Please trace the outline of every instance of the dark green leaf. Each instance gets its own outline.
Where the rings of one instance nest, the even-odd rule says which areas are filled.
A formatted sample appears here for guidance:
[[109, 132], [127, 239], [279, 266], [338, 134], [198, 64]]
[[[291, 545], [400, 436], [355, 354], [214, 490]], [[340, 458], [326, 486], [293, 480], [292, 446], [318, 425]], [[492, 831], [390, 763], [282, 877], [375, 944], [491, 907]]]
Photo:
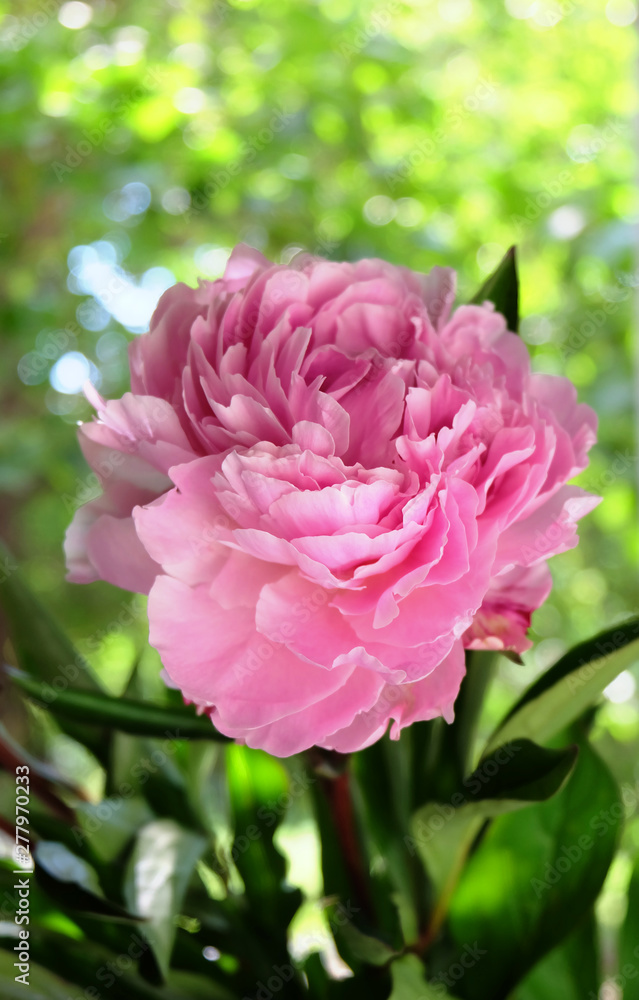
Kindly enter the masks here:
[[[497, 663], [496, 653], [481, 651], [466, 651], [466, 670], [455, 705], [455, 718], [451, 725], [439, 720], [417, 725], [422, 727], [432, 727], [428, 750], [430, 760], [422, 762], [422, 773], [414, 795], [415, 807], [431, 800], [444, 801], [449, 800], [467, 774], [474, 758], [477, 729], [482, 706]], [[411, 739], [414, 733], [411, 727]]]
[[[559, 997], [563, 1000], [595, 1000], [599, 994], [600, 976], [596, 920], [593, 913], [589, 912], [584, 917], [577, 928], [564, 942], [554, 949], [543, 959], [537, 963], [516, 989], [509, 1000], [555, 1000]], [[628, 996], [624, 991], [624, 998], [628, 1000]]]
[[327, 973], [320, 956], [318, 952], [313, 952], [305, 960], [302, 968], [307, 981], [309, 994], [312, 1000], [326, 1000], [328, 994], [329, 982]]
[[97, 874], [93, 868], [83, 859], [74, 854], [64, 844], [48, 841], [40, 841], [34, 850], [35, 876], [41, 888], [65, 910], [79, 911], [97, 917], [136, 922], [140, 917], [128, 912], [122, 907], [105, 899]]
[[623, 996], [625, 1000], [639, 1000], [639, 859], [636, 859], [628, 888], [628, 899], [626, 916], [620, 932], [618, 972], [622, 979]]
[[11, 670], [11, 675], [16, 683], [34, 700], [48, 709], [52, 714], [63, 719], [80, 720], [90, 725], [106, 726], [134, 735], [180, 739], [206, 739], [228, 742], [228, 738], [215, 729], [207, 716], [198, 716], [192, 706], [169, 708], [123, 698], [118, 698], [96, 692], [80, 691], [69, 689], [56, 694], [38, 681], [19, 671]]
[[556, 793], [562, 786], [575, 767], [579, 750], [577, 744], [563, 749], [545, 749], [526, 739], [519, 739], [499, 748], [483, 760], [477, 769], [463, 783], [475, 801], [497, 800], [544, 801]]
[[0, 984], [3, 1000], [32, 1000], [39, 998], [50, 1000], [69, 1000], [75, 991], [71, 982], [63, 979], [33, 962], [30, 963], [28, 988], [21, 982], [15, 981], [16, 974], [20, 974], [13, 964], [15, 957], [15, 953], [6, 950], [3, 946], [0, 950]]
[[526, 740], [518, 740], [499, 748], [472, 773], [447, 803], [431, 802], [417, 810], [411, 821], [411, 837], [404, 839], [409, 851], [419, 853], [436, 889], [436, 895], [445, 905], [459, 875], [466, 855], [486, 820], [523, 807], [534, 801], [545, 801], [559, 791], [574, 768], [578, 752], [577, 746], [559, 750], [546, 750]]
[[459, 695], [455, 703], [455, 717], [453, 723], [445, 727], [445, 732], [454, 735], [454, 750], [461, 776], [465, 776], [472, 761], [480, 715], [489, 685], [494, 674], [497, 663], [496, 654], [480, 651], [466, 651], [466, 674], [461, 685]]
[[467, 942], [475, 943], [482, 953], [471, 974], [464, 977], [455, 989], [467, 1000], [505, 1000], [510, 991], [534, 964], [573, 931], [582, 915], [594, 904], [616, 850], [623, 812], [617, 787], [605, 765], [587, 744], [583, 744], [573, 779], [552, 800], [500, 817], [490, 827], [464, 869], [450, 903], [449, 926], [454, 942], [461, 948]]
[[15, 773], [17, 767], [25, 765], [29, 768], [30, 788], [33, 793], [59, 821], [70, 823], [74, 821], [74, 812], [61, 796], [62, 791], [69, 793], [76, 799], [84, 797], [81, 790], [65, 781], [54, 767], [35, 758], [19, 745], [4, 724], [0, 721], [0, 767], [4, 770]]
[[487, 301], [492, 302], [497, 310], [506, 318], [508, 329], [514, 332], [518, 332], [519, 324], [519, 299], [518, 280], [516, 260], [516, 249], [513, 245], [507, 252], [495, 271], [486, 281], [471, 300], [471, 304], [481, 304]]
[[[505, 717], [504, 723], [525, 705], [536, 698], [577, 669], [586, 667], [584, 674], [597, 673], [599, 661], [619, 651], [629, 644], [639, 640], [639, 616], [602, 632], [578, 644], [567, 652], [549, 669], [542, 674], [536, 682], [527, 689]], [[587, 668], [592, 666], [592, 671]]]
[[232, 851], [232, 858], [243, 879], [249, 903], [257, 914], [264, 918], [269, 933], [282, 934], [300, 903], [299, 893], [290, 891], [283, 886], [286, 873], [286, 861], [273, 842], [274, 833], [284, 816], [289, 782], [287, 771], [279, 761], [263, 752], [238, 745], [230, 745], [226, 750], [226, 764], [229, 795], [235, 830]]
[[639, 618], [635, 618], [578, 645], [567, 653], [523, 695], [494, 733], [488, 744], [489, 750], [514, 738], [525, 737], [544, 743], [567, 727], [595, 702], [606, 686], [621, 672], [636, 663], [639, 658]]
[[[131, 933], [122, 952], [117, 953], [92, 941], [76, 940], [40, 927], [29, 938], [32, 967], [35, 972], [33, 983], [43, 982], [48, 990], [51, 974], [77, 986], [78, 997], [108, 996], [110, 1000], [202, 1000], [207, 997], [211, 1000], [238, 1000], [234, 993], [211, 980], [180, 974], [172, 975], [166, 986], [159, 988], [147, 983], [132, 971], [136, 961], [144, 954], [145, 943], [137, 930]], [[20, 996], [39, 998], [43, 1000], [59, 1000], [55, 991], [38, 994], [19, 984], [23, 992]], [[15, 959], [12, 949], [15, 942], [14, 937], [2, 937], [0, 949], [9, 951], [12, 963]], [[64, 1000], [75, 999], [75, 991], [67, 991]], [[4, 973], [6, 967], [3, 955], [0, 959], [0, 973]], [[20, 995], [7, 992], [11, 1000]], [[0, 985], [5, 989], [4, 975]]]
[[[66, 689], [71, 684], [76, 688], [99, 691], [100, 685], [92, 669], [38, 599], [34, 596], [21, 578], [18, 571], [0, 574], [0, 604], [7, 618], [17, 659], [23, 670], [49, 685]], [[0, 558], [13, 562], [13, 558], [0, 542]]]
[[[0, 605], [6, 617], [17, 662], [22, 669], [42, 683], [42, 689], [50, 698], [71, 686], [89, 691], [100, 691], [100, 685], [90, 665], [74, 647], [70, 640], [41, 603], [31, 592], [16, 569], [0, 572]], [[73, 738], [84, 744], [104, 763], [108, 742], [103, 737], [75, 720], [65, 720], [63, 730]], [[0, 541], [0, 562], [9, 567], [15, 567], [15, 560]]]
[[423, 870], [417, 858], [405, 850], [404, 837], [409, 826], [411, 811], [411, 734], [406, 733], [400, 741], [392, 741], [386, 736], [369, 747], [353, 756], [352, 763], [356, 795], [355, 806], [360, 818], [360, 828], [366, 843], [366, 854], [382, 863], [375, 866], [370, 885], [378, 925], [388, 936], [391, 943], [398, 949], [404, 940], [415, 940], [425, 915], [426, 887]]
[[100, 861], [109, 864], [115, 861], [135, 835], [137, 829], [151, 821], [154, 816], [146, 801], [141, 796], [135, 795], [129, 797], [122, 795], [106, 797], [99, 803], [82, 803], [76, 809], [76, 822], [72, 830], [76, 846], [85, 849], [86, 844]]

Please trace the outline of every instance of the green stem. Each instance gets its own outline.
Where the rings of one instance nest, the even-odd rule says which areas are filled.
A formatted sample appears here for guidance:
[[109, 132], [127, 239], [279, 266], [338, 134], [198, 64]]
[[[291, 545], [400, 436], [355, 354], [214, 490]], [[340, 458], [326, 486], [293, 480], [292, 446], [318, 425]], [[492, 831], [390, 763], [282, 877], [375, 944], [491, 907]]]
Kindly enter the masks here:
[[481, 712], [488, 687], [493, 677], [496, 666], [496, 654], [477, 651], [466, 651], [466, 666], [467, 672], [461, 687], [455, 706], [455, 721], [452, 728], [454, 729], [456, 756], [462, 779], [473, 766], [472, 756]]

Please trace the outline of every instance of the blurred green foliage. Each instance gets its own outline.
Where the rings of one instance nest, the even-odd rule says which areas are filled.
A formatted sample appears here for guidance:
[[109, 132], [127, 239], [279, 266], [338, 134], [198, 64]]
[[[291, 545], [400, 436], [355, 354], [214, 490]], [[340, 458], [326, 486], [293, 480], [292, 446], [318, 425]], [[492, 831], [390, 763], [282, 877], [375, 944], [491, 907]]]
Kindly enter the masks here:
[[[639, 214], [631, 124], [638, 103], [631, 69], [636, 53], [631, 0], [496, 0], [320, 0], [303, 4], [292, 0], [95, 0], [94, 4], [23, 1], [0, 5], [0, 73], [2, 78], [0, 224], [2, 342], [0, 456], [0, 514], [5, 534], [35, 591], [64, 624], [112, 693], [121, 694], [136, 662], [138, 695], [166, 701], [155, 654], [147, 648], [143, 602], [100, 583], [81, 589], [63, 583], [62, 537], [77, 504], [97, 492], [76, 444], [73, 425], [91, 412], [75, 385], [83, 372], [99, 376], [104, 395], [117, 396], [127, 389], [126, 342], [144, 327], [158, 292], [169, 283], [219, 275], [231, 246], [243, 239], [276, 260], [288, 260], [299, 247], [338, 260], [374, 255], [421, 270], [448, 263], [459, 270], [460, 298], [469, 298], [511, 243], [519, 245], [522, 326], [536, 370], [568, 375], [600, 416], [599, 443], [581, 483], [605, 499], [582, 526], [580, 547], [552, 561], [556, 589], [533, 623], [534, 646], [522, 666], [505, 664], [487, 706], [484, 734], [517, 692], [570, 645], [637, 610], [636, 446], [633, 431], [633, 300], [639, 276], [633, 243]], [[634, 788], [639, 777], [639, 701], [627, 676], [597, 718], [594, 741], [621, 784]], [[639, 820], [633, 812], [598, 911], [608, 952], [624, 912], [625, 890], [639, 846]], [[93, 772], [78, 753], [58, 748], [56, 762], [82, 782]]]

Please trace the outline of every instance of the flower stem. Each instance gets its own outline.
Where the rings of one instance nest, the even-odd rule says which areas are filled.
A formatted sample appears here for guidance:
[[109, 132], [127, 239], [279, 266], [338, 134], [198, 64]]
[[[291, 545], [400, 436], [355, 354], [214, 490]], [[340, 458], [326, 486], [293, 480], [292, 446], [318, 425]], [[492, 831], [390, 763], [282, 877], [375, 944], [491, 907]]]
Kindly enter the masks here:
[[[310, 759], [318, 776], [324, 802], [327, 807], [333, 835], [336, 840], [344, 873], [362, 913], [370, 922], [374, 922], [374, 911], [366, 865], [366, 856], [358, 836], [352, 798], [351, 779], [348, 756], [326, 751], [319, 748], [312, 748]], [[328, 884], [324, 887], [329, 894], [336, 887]]]

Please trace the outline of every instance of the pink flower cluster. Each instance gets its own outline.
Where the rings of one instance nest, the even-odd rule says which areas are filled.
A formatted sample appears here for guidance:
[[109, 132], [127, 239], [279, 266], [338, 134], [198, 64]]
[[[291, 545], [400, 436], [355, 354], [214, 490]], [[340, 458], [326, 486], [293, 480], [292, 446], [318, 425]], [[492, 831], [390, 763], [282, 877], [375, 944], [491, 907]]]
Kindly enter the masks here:
[[585, 467], [596, 429], [595, 417], [565, 378], [531, 373], [527, 348], [490, 304], [461, 306], [452, 312], [455, 273], [438, 267], [425, 276], [375, 259], [346, 264], [304, 259], [295, 266], [273, 265], [249, 247], [234, 250], [222, 279], [192, 289], [179, 283], [163, 295], [148, 332], [131, 344], [131, 392], [112, 402], [88, 391], [99, 418], [81, 427], [79, 441], [105, 492], [77, 511], [66, 540], [70, 580], [83, 583], [99, 579], [149, 595], [150, 640], [160, 654], [168, 679], [224, 733], [282, 757], [316, 745], [348, 753], [379, 739], [392, 719], [392, 737], [413, 722], [443, 715], [449, 721], [464, 672], [464, 648], [525, 650], [531, 613], [546, 599], [551, 585], [546, 559], [577, 544], [575, 524], [599, 499], [565, 483]]

